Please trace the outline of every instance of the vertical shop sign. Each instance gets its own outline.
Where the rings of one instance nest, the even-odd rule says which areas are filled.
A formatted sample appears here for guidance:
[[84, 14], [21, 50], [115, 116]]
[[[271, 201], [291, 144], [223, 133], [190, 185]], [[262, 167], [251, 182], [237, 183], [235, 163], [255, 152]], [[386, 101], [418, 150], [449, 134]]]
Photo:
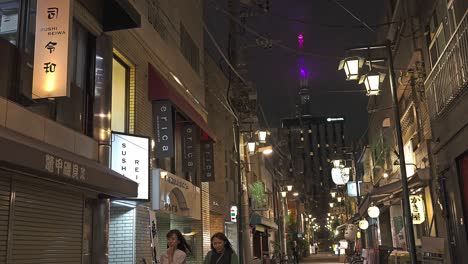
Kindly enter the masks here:
[[155, 132], [155, 154], [156, 158], [163, 158], [174, 157], [174, 132], [173, 115], [172, 104], [167, 100], [153, 101], [154, 134]]
[[150, 171], [149, 173], [150, 151], [149, 153], [150, 145], [150, 141], [148, 137], [144, 137], [113, 132], [111, 133], [111, 169], [124, 176], [138, 183], [138, 196], [133, 198], [147, 200], [149, 199], [149, 179]]
[[204, 141], [201, 143], [202, 169], [202, 174], [201, 181], [204, 182], [208, 182], [215, 181], [214, 168], [214, 159], [213, 142], [211, 141]]
[[196, 134], [196, 128], [194, 124], [190, 123], [188, 124], [184, 124], [183, 126], [182, 137], [183, 159], [183, 171], [186, 172], [195, 172], [197, 167], [196, 160], [195, 144]]
[[413, 224], [420, 224], [424, 222], [425, 220], [425, 215], [424, 204], [423, 200], [420, 196], [416, 195], [410, 195], [409, 200], [410, 200], [410, 204], [412, 219]]
[[69, 57], [72, 19], [71, 0], [37, 0], [37, 6], [35, 40], [33, 79], [32, 98], [45, 98], [69, 96], [69, 72], [68, 68], [70, 56]]

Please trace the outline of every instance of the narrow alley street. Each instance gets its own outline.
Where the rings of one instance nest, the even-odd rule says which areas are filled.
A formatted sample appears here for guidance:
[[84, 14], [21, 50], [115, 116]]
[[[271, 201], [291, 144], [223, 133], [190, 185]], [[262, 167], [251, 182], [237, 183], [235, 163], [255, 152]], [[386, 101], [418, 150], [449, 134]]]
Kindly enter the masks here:
[[331, 253], [333, 252], [320, 252], [320, 253], [304, 258], [299, 262], [302, 263], [318, 263], [335, 264], [340, 263], [339, 261], [339, 257], [333, 254]]

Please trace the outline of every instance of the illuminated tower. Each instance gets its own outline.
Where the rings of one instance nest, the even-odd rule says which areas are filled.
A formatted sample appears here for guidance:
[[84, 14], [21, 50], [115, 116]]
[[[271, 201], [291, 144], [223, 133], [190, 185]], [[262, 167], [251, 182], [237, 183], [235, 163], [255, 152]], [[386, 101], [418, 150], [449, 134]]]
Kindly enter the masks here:
[[304, 56], [303, 58], [302, 53], [304, 42], [304, 36], [303, 34], [299, 34], [297, 38], [298, 38], [298, 40], [299, 50], [301, 54], [299, 58], [299, 88], [300, 106], [300, 110], [299, 115], [306, 115], [310, 114], [309, 111], [310, 97], [308, 85], [308, 72], [304, 64]]

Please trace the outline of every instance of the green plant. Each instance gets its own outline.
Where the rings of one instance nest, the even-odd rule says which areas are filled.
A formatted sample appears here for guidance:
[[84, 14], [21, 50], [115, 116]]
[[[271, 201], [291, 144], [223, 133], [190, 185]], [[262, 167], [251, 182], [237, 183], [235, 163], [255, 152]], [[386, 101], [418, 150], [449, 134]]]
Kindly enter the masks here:
[[249, 192], [255, 204], [259, 207], [263, 207], [267, 205], [267, 196], [265, 192], [265, 187], [263, 182], [257, 181], [249, 185]]

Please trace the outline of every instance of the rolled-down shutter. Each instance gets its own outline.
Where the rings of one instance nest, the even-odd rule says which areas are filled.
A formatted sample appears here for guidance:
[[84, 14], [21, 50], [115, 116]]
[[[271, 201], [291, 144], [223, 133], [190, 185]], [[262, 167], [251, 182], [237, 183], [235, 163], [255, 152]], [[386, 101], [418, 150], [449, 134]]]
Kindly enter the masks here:
[[60, 185], [55, 185], [37, 180], [22, 178], [14, 181], [15, 199], [12, 252], [11, 255], [11, 263], [20, 264], [58, 264], [73, 263], [80, 264], [82, 254], [83, 198], [82, 194], [64, 190]]
[[9, 222], [10, 198], [11, 194], [10, 193], [10, 177], [0, 172], [0, 263], [6, 263], [7, 249], [8, 230]]

